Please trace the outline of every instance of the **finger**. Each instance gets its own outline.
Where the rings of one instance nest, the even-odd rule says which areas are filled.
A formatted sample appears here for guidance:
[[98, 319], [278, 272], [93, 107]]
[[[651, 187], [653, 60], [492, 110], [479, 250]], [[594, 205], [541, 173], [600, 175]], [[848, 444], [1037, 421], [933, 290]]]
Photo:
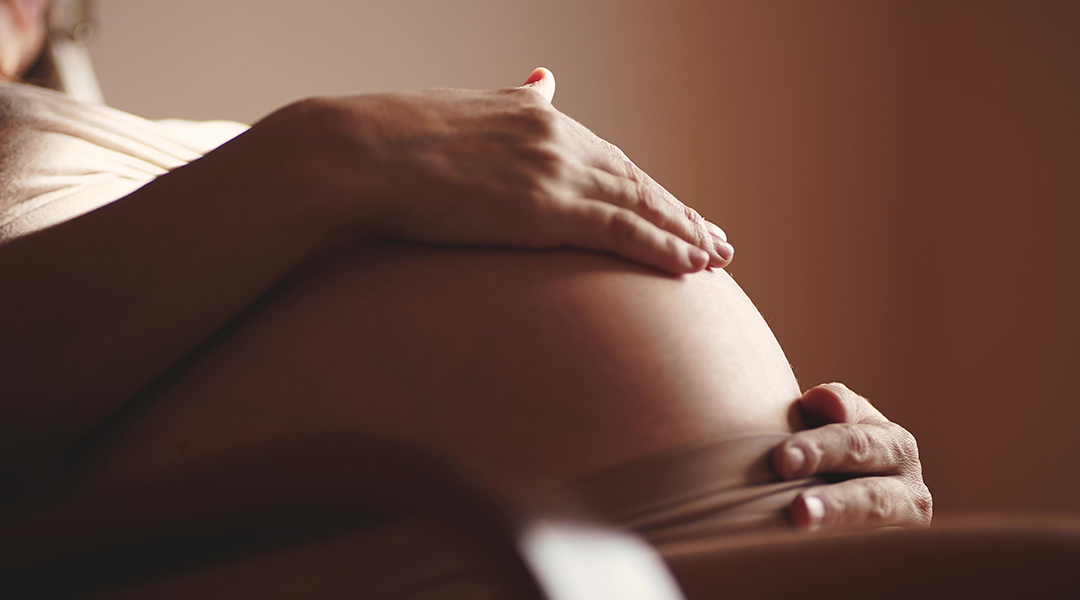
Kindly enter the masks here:
[[663, 230], [632, 211], [593, 199], [579, 199], [568, 203], [561, 215], [565, 220], [562, 237], [556, 243], [607, 252], [675, 274], [680, 274], [700, 271], [708, 265], [710, 257], [706, 252], [671, 233]]
[[710, 222], [706, 221], [707, 226], [710, 230], [710, 231], [714, 236], [719, 238], [726, 243], [728, 242], [728, 238], [726, 233], [723, 229], [716, 225]]
[[556, 87], [555, 78], [551, 71], [543, 67], [537, 67], [529, 76], [521, 87], [535, 90], [545, 98], [549, 103], [553, 101]]
[[689, 216], [658, 195], [654, 189], [640, 182], [617, 176], [593, 167], [583, 166], [580, 186], [585, 197], [601, 200], [632, 211], [659, 227], [706, 251], [710, 256], [709, 267], [723, 267], [730, 263], [731, 254], [726, 255], [720, 250], [727, 245], [726, 240], [711, 230], [708, 223], [695, 212]]
[[867, 400], [840, 383], [828, 383], [811, 388], [797, 400], [804, 417], [812, 427], [832, 423], [889, 423], [888, 419]]
[[704, 224], [723, 265], [714, 264], [710, 266], [725, 266], [733, 260], [734, 248], [728, 241], [726, 233], [717, 226], [707, 221], [696, 211], [683, 203], [630, 160], [621, 150], [608, 142], [604, 141], [605, 145], [609, 147], [615, 161], [621, 163], [625, 173], [624, 177], [641, 184], [653, 194], [668, 204], [677, 212], [682, 214], [685, 219], [696, 224]]
[[867, 529], [892, 526], [909, 527], [921, 527], [930, 525], [932, 517], [932, 502], [928, 492], [923, 493], [913, 489], [897, 478], [876, 477], [851, 480], [829, 485], [810, 488], [798, 496], [789, 508], [793, 524], [802, 529], [817, 531], [837, 531]]
[[798, 432], [784, 440], [773, 453], [774, 470], [784, 479], [795, 479], [820, 474], [896, 474], [918, 463], [918, 453], [913, 436], [901, 427], [892, 423], [878, 424], [858, 424], [840, 423]]
[[[580, 143], [575, 146], [579, 151], [579, 159], [585, 164], [615, 176], [637, 182], [646, 188], [651, 194], [669, 204], [674, 211], [695, 224], [704, 223], [708, 234], [702, 241], [707, 242], [712, 238], [714, 249], [720, 256], [718, 263], [727, 264], [733, 259], [734, 251], [725, 232], [715, 225], [706, 221], [695, 211], [684, 204], [639, 168], [616, 146], [597, 136], [578, 122], [565, 115], [560, 115], [570, 126], [566, 128]], [[711, 264], [711, 266], [720, 266], [720, 264]]]

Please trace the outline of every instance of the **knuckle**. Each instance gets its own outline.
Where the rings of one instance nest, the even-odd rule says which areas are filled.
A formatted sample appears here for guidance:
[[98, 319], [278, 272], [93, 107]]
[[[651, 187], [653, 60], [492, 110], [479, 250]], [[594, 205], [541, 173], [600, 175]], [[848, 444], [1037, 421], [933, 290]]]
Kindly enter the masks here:
[[803, 432], [795, 436], [798, 441], [795, 444], [803, 451], [806, 462], [804, 470], [810, 473], [817, 473], [825, 457], [825, 447], [816, 429], [811, 431]]
[[916, 518], [919, 525], [925, 526], [931, 524], [933, 513], [933, 498], [928, 487], [924, 484], [920, 483], [919, 488], [914, 497], [916, 512]]
[[558, 177], [562, 175], [566, 165], [563, 155], [554, 148], [541, 144], [527, 144], [513, 150], [513, 156], [524, 164], [529, 165], [530, 169], [546, 177]]
[[652, 197], [647, 185], [640, 181], [634, 180], [627, 180], [627, 193], [630, 198], [639, 209], [642, 214], [651, 220], [654, 220], [662, 215], [662, 211], [656, 204]]
[[865, 428], [855, 425], [844, 425], [843, 429], [848, 461], [850, 461], [852, 467], [861, 467], [867, 465], [873, 458], [875, 443], [873, 438]]
[[692, 208], [686, 205], [682, 205], [682, 210], [685, 217], [696, 224], [704, 224], [704, 219], [699, 212]]
[[628, 156], [621, 148], [610, 142], [601, 138], [598, 138], [616, 159], [626, 163], [631, 163], [631, 162]]
[[894, 423], [889, 423], [884, 425], [889, 437], [889, 442], [891, 453], [891, 465], [904, 471], [920, 468], [918, 444], [914, 436], [904, 428]]
[[551, 206], [554, 201], [560, 197], [558, 188], [554, 183], [547, 179], [541, 179], [533, 182], [528, 191], [524, 196], [528, 206], [535, 211], [542, 211], [547, 207]]
[[[554, 137], [558, 126], [558, 119], [552, 108], [536, 103], [525, 103], [509, 113], [508, 118], [515, 128], [542, 139], [549, 139]], [[537, 92], [526, 90], [530, 95], [539, 96]]]
[[867, 509], [866, 518], [872, 522], [886, 522], [890, 521], [894, 511], [893, 495], [892, 490], [881, 481], [872, 480], [868, 480], [865, 485], [867, 505]]
[[614, 176], [609, 176], [610, 185], [616, 193], [626, 200], [629, 206], [636, 207], [644, 202], [646, 198], [637, 182], [620, 177]]
[[666, 217], [665, 209], [652, 192], [645, 182], [623, 178], [622, 183], [622, 192], [632, 210], [651, 222], [658, 223], [665, 221]]
[[686, 205], [682, 205], [683, 213], [685, 217], [693, 226], [693, 230], [696, 237], [694, 241], [699, 245], [711, 244], [711, 235], [707, 229], [705, 220], [698, 211]]
[[664, 242], [665, 250], [670, 254], [674, 255], [682, 253], [682, 247], [683, 243], [680, 239], [673, 235], [664, 235]]
[[892, 424], [896, 433], [898, 445], [904, 456], [917, 461], [919, 460], [919, 455], [918, 444], [915, 436], [906, 429], [896, 424]]
[[841, 525], [849, 519], [852, 506], [850, 499], [843, 494], [826, 492], [819, 495], [825, 509], [825, 525], [832, 526]]
[[608, 227], [617, 244], [618, 243], [624, 243], [635, 237], [637, 229], [637, 224], [633, 214], [625, 210], [616, 210], [609, 215], [608, 222]]
[[643, 178], [634, 164], [622, 149], [607, 141], [600, 138], [605, 148], [607, 148], [619, 170], [621, 175], [629, 179], [638, 182], [642, 182]]

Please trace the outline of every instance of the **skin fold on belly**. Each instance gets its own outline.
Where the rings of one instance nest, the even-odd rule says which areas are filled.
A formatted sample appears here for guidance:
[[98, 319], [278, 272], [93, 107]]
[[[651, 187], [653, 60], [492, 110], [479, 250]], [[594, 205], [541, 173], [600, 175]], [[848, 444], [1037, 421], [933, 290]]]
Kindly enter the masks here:
[[800, 389], [769, 327], [736, 283], [722, 270], [675, 278], [602, 255], [571, 251], [464, 250], [394, 245], [339, 253], [289, 279], [160, 382], [106, 430], [90, 470], [100, 482], [126, 481], [323, 430], [412, 442], [476, 469], [569, 480], [699, 439], [751, 432], [787, 433], [801, 426], [791, 407]]

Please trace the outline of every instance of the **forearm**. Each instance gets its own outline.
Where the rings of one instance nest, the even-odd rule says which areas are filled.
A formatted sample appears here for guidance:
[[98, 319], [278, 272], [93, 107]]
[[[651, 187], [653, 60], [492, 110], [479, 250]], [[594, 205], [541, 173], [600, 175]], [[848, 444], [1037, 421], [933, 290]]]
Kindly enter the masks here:
[[301, 154], [304, 146], [289, 136], [295, 124], [279, 122], [301, 118], [294, 109], [226, 145], [202, 159], [162, 177], [129, 196], [73, 220], [0, 245], [0, 438], [0, 465], [27, 450], [63, 440], [93, 424], [122, 404], [288, 273], [340, 235], [343, 220], [323, 198], [313, 197], [312, 172]]
[[722, 232], [646, 176], [619, 151], [549, 105], [554, 83], [544, 76], [548, 93], [525, 88], [488, 92], [452, 90], [306, 101], [282, 110], [215, 152], [150, 184], [135, 194], [64, 224], [0, 246], [0, 329], [0, 429], [0, 463], [29, 440], [43, 443], [94, 423], [134, 394], [295, 267], [337, 239], [364, 233], [429, 244], [549, 248], [572, 246], [612, 253], [675, 275], [726, 265], [733, 251]]

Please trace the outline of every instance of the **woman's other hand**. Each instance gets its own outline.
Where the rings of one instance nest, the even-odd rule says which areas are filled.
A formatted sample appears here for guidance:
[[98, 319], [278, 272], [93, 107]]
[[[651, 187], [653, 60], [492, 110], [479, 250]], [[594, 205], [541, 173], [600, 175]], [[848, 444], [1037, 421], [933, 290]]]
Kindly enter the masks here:
[[300, 138], [315, 149], [317, 175], [333, 187], [331, 193], [349, 212], [345, 221], [364, 235], [427, 243], [541, 248], [576, 247], [607, 252], [675, 274], [728, 265], [734, 253], [723, 231], [677, 200], [630, 161], [625, 154], [552, 106], [555, 79], [547, 69], [536, 69], [522, 87], [492, 91], [443, 90], [334, 99], [311, 99], [293, 106], [315, 134]]
[[891, 422], [868, 401], [842, 384], [830, 383], [811, 388], [797, 400], [805, 419], [813, 428], [794, 434], [777, 448], [773, 456], [774, 469], [784, 479], [794, 479], [823, 474], [854, 477], [840, 482], [807, 489], [792, 503], [791, 518], [798, 527], [813, 530], [852, 530], [894, 526], [917, 527], [929, 525], [932, 517], [932, 497], [922, 478], [922, 470], [915, 438], [904, 428]]

